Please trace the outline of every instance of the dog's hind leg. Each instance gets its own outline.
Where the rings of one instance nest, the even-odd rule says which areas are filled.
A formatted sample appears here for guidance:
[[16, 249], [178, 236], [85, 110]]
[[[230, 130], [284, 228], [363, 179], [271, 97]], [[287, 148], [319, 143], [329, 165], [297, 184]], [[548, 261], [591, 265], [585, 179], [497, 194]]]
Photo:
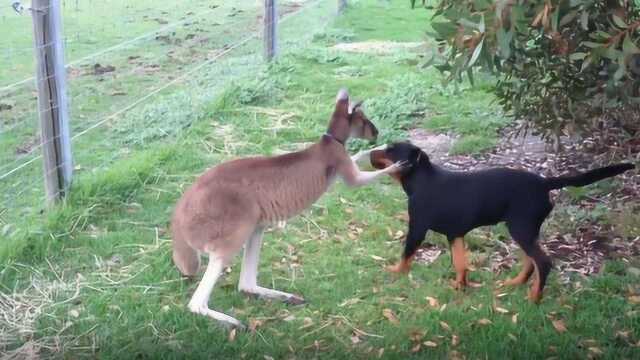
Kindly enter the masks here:
[[254, 233], [245, 245], [241, 272], [238, 286], [238, 290], [242, 292], [255, 295], [263, 298], [280, 300], [293, 305], [303, 304], [305, 302], [303, 298], [295, 295], [280, 291], [262, 287], [257, 285], [257, 278], [260, 252], [262, 243], [263, 229], [258, 227]]
[[529, 292], [528, 297], [532, 302], [537, 303], [541, 300], [546, 281], [552, 267], [552, 261], [536, 243], [527, 253], [533, 260], [535, 267], [535, 275], [534, 280]]
[[507, 280], [503, 282], [503, 286], [512, 286], [525, 284], [533, 273], [534, 271], [534, 265], [533, 261], [530, 257], [523, 253], [522, 258], [522, 268], [519, 274], [513, 278]]
[[223, 270], [224, 265], [224, 261], [214, 253], [210, 253], [208, 266], [201, 281], [198, 285], [188, 305], [189, 308], [192, 312], [210, 317], [220, 322], [223, 326], [232, 327], [243, 327], [243, 325], [236, 319], [223, 313], [212, 310], [208, 307], [208, 304], [211, 294], [216, 283]]
[[533, 283], [531, 286], [528, 297], [531, 301], [537, 303], [541, 300], [543, 291], [547, 277], [550, 272], [552, 265], [551, 259], [547, 256], [537, 243], [540, 229], [542, 222], [534, 223], [526, 221], [522, 222], [514, 221], [507, 221], [508, 228], [513, 238], [517, 242], [528, 257], [532, 260], [535, 274]]

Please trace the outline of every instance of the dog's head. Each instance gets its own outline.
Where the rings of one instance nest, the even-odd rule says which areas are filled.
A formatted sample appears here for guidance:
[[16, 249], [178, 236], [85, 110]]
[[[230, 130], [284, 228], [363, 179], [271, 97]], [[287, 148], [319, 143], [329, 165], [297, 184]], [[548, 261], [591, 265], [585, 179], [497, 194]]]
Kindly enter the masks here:
[[345, 139], [349, 137], [359, 138], [372, 141], [377, 140], [378, 130], [372, 122], [367, 118], [362, 109], [362, 100], [354, 103], [350, 102], [349, 95], [345, 89], [341, 89], [338, 93], [336, 99], [336, 107], [332, 117], [330, 129], [340, 134], [333, 134]]
[[429, 157], [420, 148], [408, 142], [399, 142], [388, 145], [385, 149], [379, 150], [375, 150], [370, 153], [370, 162], [373, 167], [379, 169], [383, 169], [397, 162], [406, 162], [407, 166], [396, 172], [389, 174], [398, 181], [402, 181], [402, 177], [408, 174], [413, 169], [420, 165], [420, 164], [429, 163]]

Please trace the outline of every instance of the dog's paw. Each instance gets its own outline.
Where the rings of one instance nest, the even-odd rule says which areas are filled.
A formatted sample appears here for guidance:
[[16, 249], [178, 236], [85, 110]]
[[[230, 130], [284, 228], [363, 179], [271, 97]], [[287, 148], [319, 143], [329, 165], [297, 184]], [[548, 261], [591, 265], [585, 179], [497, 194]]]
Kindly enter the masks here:
[[385, 270], [392, 273], [401, 274], [405, 274], [409, 273], [410, 268], [400, 262], [398, 263], [393, 265], [389, 265], [385, 267]]
[[466, 287], [466, 283], [459, 281], [455, 280], [451, 280], [450, 284], [453, 289], [459, 291], [461, 291], [465, 289]]

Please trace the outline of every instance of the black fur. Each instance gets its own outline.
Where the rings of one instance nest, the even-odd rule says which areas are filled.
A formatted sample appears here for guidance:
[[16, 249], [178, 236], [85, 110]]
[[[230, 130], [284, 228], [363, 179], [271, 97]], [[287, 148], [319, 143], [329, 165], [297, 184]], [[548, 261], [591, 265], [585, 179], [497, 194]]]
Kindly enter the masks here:
[[[533, 259], [540, 272], [540, 294], [551, 267], [551, 261], [537, 243], [540, 227], [553, 208], [549, 198], [549, 191], [567, 186], [583, 186], [621, 173], [635, 167], [630, 164], [620, 164], [594, 170], [575, 176], [566, 176], [546, 179], [538, 175], [524, 171], [504, 168], [497, 168], [471, 172], [460, 172], [450, 171], [431, 163], [427, 155], [417, 147], [409, 143], [395, 143], [383, 150], [383, 157], [392, 162], [407, 161], [410, 165], [402, 170], [399, 177], [403, 188], [408, 196], [409, 228], [403, 255], [403, 259], [410, 259], [424, 239], [427, 231], [431, 230], [446, 235], [450, 242], [477, 227], [505, 222], [512, 236], [527, 255]], [[372, 164], [377, 166], [373, 158], [378, 155], [372, 153]]]

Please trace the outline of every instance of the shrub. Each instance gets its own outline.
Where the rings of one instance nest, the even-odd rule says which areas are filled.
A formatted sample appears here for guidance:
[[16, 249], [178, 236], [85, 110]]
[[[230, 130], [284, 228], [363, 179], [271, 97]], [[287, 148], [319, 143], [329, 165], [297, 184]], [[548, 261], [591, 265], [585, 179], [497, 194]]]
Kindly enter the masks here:
[[445, 76], [447, 81], [462, 81], [465, 73], [473, 83], [473, 71], [478, 68], [499, 74], [495, 90], [499, 102], [508, 114], [521, 119], [546, 136], [563, 132], [579, 133], [597, 129], [602, 115], [612, 115], [621, 127], [632, 133], [640, 126], [637, 121], [640, 110], [640, 1], [618, 0], [597, 1], [593, 0], [501, 0], [497, 1], [481, 0], [460, 1], [440, 0], [431, 23], [433, 31], [429, 34], [438, 41], [440, 62], [436, 66]]

